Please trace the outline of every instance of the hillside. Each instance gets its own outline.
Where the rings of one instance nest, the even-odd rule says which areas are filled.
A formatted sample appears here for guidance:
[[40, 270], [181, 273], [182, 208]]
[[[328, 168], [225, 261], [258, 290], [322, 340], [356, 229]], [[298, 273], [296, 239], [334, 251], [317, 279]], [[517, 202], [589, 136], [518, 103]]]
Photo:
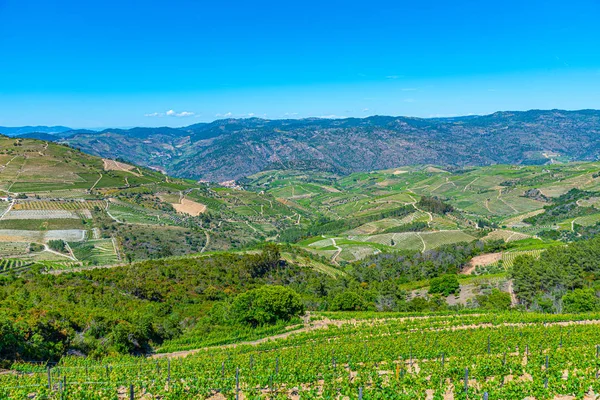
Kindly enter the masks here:
[[161, 168], [169, 173], [180, 177], [218, 181], [235, 179], [273, 167], [297, 163], [322, 170], [333, 170], [346, 173], [392, 168], [402, 165], [429, 164], [458, 167], [497, 164], [542, 164], [560, 160], [596, 160], [600, 151], [600, 111], [593, 110], [571, 111], [552, 110], [548, 111], [533, 110], [525, 112], [499, 112], [484, 116], [427, 119], [417, 118], [376, 116], [367, 118], [279, 120], [246, 119], [242, 120], [231, 119], [193, 125], [179, 129], [165, 128], [136, 128], [129, 130], [110, 129], [97, 133], [82, 133], [66, 139], [68, 143], [89, 153], [112, 158], [118, 157], [137, 164]]
[[98, 158], [63, 145], [30, 139], [0, 137], [0, 266], [0, 274], [17, 273], [33, 268], [41, 268], [45, 270], [66, 269], [98, 265], [110, 265], [151, 258], [176, 256], [255, 245], [284, 227], [293, 225], [295, 212], [268, 195], [261, 196], [256, 193], [168, 177], [159, 172], [112, 160]]

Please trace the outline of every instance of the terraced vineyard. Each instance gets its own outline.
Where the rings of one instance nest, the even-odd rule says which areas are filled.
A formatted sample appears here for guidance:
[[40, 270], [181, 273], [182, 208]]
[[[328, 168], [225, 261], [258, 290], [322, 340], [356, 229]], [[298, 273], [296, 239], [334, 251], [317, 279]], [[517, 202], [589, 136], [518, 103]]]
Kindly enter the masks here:
[[[339, 397], [373, 399], [465, 399], [469, 398], [522, 399], [592, 398], [598, 390], [597, 379], [599, 368], [600, 314], [566, 315], [524, 314], [519, 313], [436, 316], [384, 314], [374, 321], [371, 314], [351, 314], [329, 313], [325, 316], [334, 320], [314, 321], [314, 328], [273, 341], [227, 348], [214, 347], [189, 353], [165, 354], [158, 358], [122, 357], [97, 360], [67, 357], [47, 370], [45, 365], [14, 364], [13, 369], [22, 373], [0, 375], [0, 395], [11, 398], [60, 396], [65, 399], [95, 398], [108, 399], [132, 395], [136, 398], [195, 398], [204, 399], [243, 398], [330, 398]], [[326, 325], [329, 329], [314, 329]]]
[[65, 210], [69, 211], [84, 210], [92, 210], [95, 208], [101, 209], [106, 207], [106, 203], [101, 200], [92, 200], [78, 201], [74, 200], [70, 201], [50, 200], [37, 201], [19, 201], [12, 207], [16, 210]]
[[516, 258], [520, 256], [531, 256], [537, 258], [541, 255], [544, 250], [542, 249], [535, 249], [537, 250], [517, 251], [507, 252], [503, 253], [502, 258], [502, 263], [505, 268], [509, 268], [513, 266]]
[[24, 260], [16, 259], [0, 259], [0, 274], [11, 272], [17, 273], [20, 272], [27, 267], [33, 263]]

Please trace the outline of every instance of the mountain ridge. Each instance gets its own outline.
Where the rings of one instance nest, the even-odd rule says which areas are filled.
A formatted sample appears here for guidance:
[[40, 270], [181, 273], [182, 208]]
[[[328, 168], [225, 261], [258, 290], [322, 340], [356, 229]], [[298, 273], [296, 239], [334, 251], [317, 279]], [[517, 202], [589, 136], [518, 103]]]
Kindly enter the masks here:
[[[274, 166], [299, 162], [308, 167], [309, 162], [345, 173], [384, 169], [403, 165], [430, 164], [456, 168], [497, 164], [542, 164], [559, 160], [595, 161], [600, 155], [600, 111], [591, 109], [570, 111], [554, 110], [500, 111], [487, 115], [429, 118], [378, 115], [362, 118], [329, 119], [325, 118], [279, 119], [248, 118], [244, 119], [228, 118], [176, 128], [169, 127], [118, 129], [105, 129], [101, 131], [73, 130], [54, 135], [56, 140], [101, 157], [118, 158], [137, 164], [160, 169], [178, 177], [216, 181], [223, 181], [241, 178]], [[43, 135], [46, 140], [52, 137]]]

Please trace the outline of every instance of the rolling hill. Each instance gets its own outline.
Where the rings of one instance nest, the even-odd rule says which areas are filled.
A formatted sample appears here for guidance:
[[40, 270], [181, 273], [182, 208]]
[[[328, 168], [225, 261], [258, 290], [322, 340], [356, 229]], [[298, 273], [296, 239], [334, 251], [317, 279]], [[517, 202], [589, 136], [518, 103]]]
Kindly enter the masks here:
[[175, 176], [214, 181], [222, 181], [240, 178], [269, 168], [300, 164], [313, 169], [336, 171], [344, 174], [397, 167], [401, 165], [432, 164], [452, 167], [475, 166], [498, 164], [540, 164], [569, 160], [596, 160], [600, 151], [600, 111], [592, 110], [571, 111], [553, 110], [532, 110], [525, 112], [498, 112], [491, 115], [432, 119], [380, 116], [364, 118], [330, 119], [313, 118], [296, 120], [231, 119], [193, 125], [179, 129], [167, 128], [136, 128], [129, 130], [108, 129], [97, 133], [79, 133], [64, 140], [72, 146], [103, 157], [120, 158], [137, 164], [159, 168]]

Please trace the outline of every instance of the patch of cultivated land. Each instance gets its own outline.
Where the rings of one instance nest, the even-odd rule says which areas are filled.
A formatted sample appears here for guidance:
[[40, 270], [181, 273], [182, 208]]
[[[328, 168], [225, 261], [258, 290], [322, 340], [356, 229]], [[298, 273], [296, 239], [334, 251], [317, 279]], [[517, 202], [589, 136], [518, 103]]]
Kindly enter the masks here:
[[181, 198], [180, 203], [172, 203], [173, 207], [177, 210], [175, 211], [193, 216], [197, 216], [205, 212], [207, 207], [203, 204], [185, 198]]
[[495, 230], [486, 235], [482, 240], [484, 241], [499, 240], [501, 239], [508, 243], [508, 242], [520, 240], [530, 238], [531, 236], [523, 233], [510, 231], [506, 230]]
[[18, 200], [12, 209], [17, 210], [69, 210], [73, 211], [80, 210], [93, 210], [95, 207], [103, 209], [107, 204], [101, 200], [66, 200], [68, 201], [60, 200]]
[[59, 219], [78, 219], [85, 218], [89, 219], [92, 217], [89, 210], [82, 210], [78, 213], [65, 210], [12, 210], [4, 215], [3, 220], [24, 220], [31, 219], [36, 220]]
[[131, 165], [120, 162], [113, 160], [107, 159], [103, 159], [104, 165], [104, 170], [109, 171], [113, 170], [116, 171], [123, 171], [128, 172], [136, 176], [140, 176], [141, 175], [134, 170], [137, 168]]
[[67, 241], [71, 241], [75, 242], [85, 240], [86, 231], [77, 229], [65, 230], [34, 231], [26, 230], [0, 229], [0, 242], [38, 242], [40, 243], [60, 239]]

